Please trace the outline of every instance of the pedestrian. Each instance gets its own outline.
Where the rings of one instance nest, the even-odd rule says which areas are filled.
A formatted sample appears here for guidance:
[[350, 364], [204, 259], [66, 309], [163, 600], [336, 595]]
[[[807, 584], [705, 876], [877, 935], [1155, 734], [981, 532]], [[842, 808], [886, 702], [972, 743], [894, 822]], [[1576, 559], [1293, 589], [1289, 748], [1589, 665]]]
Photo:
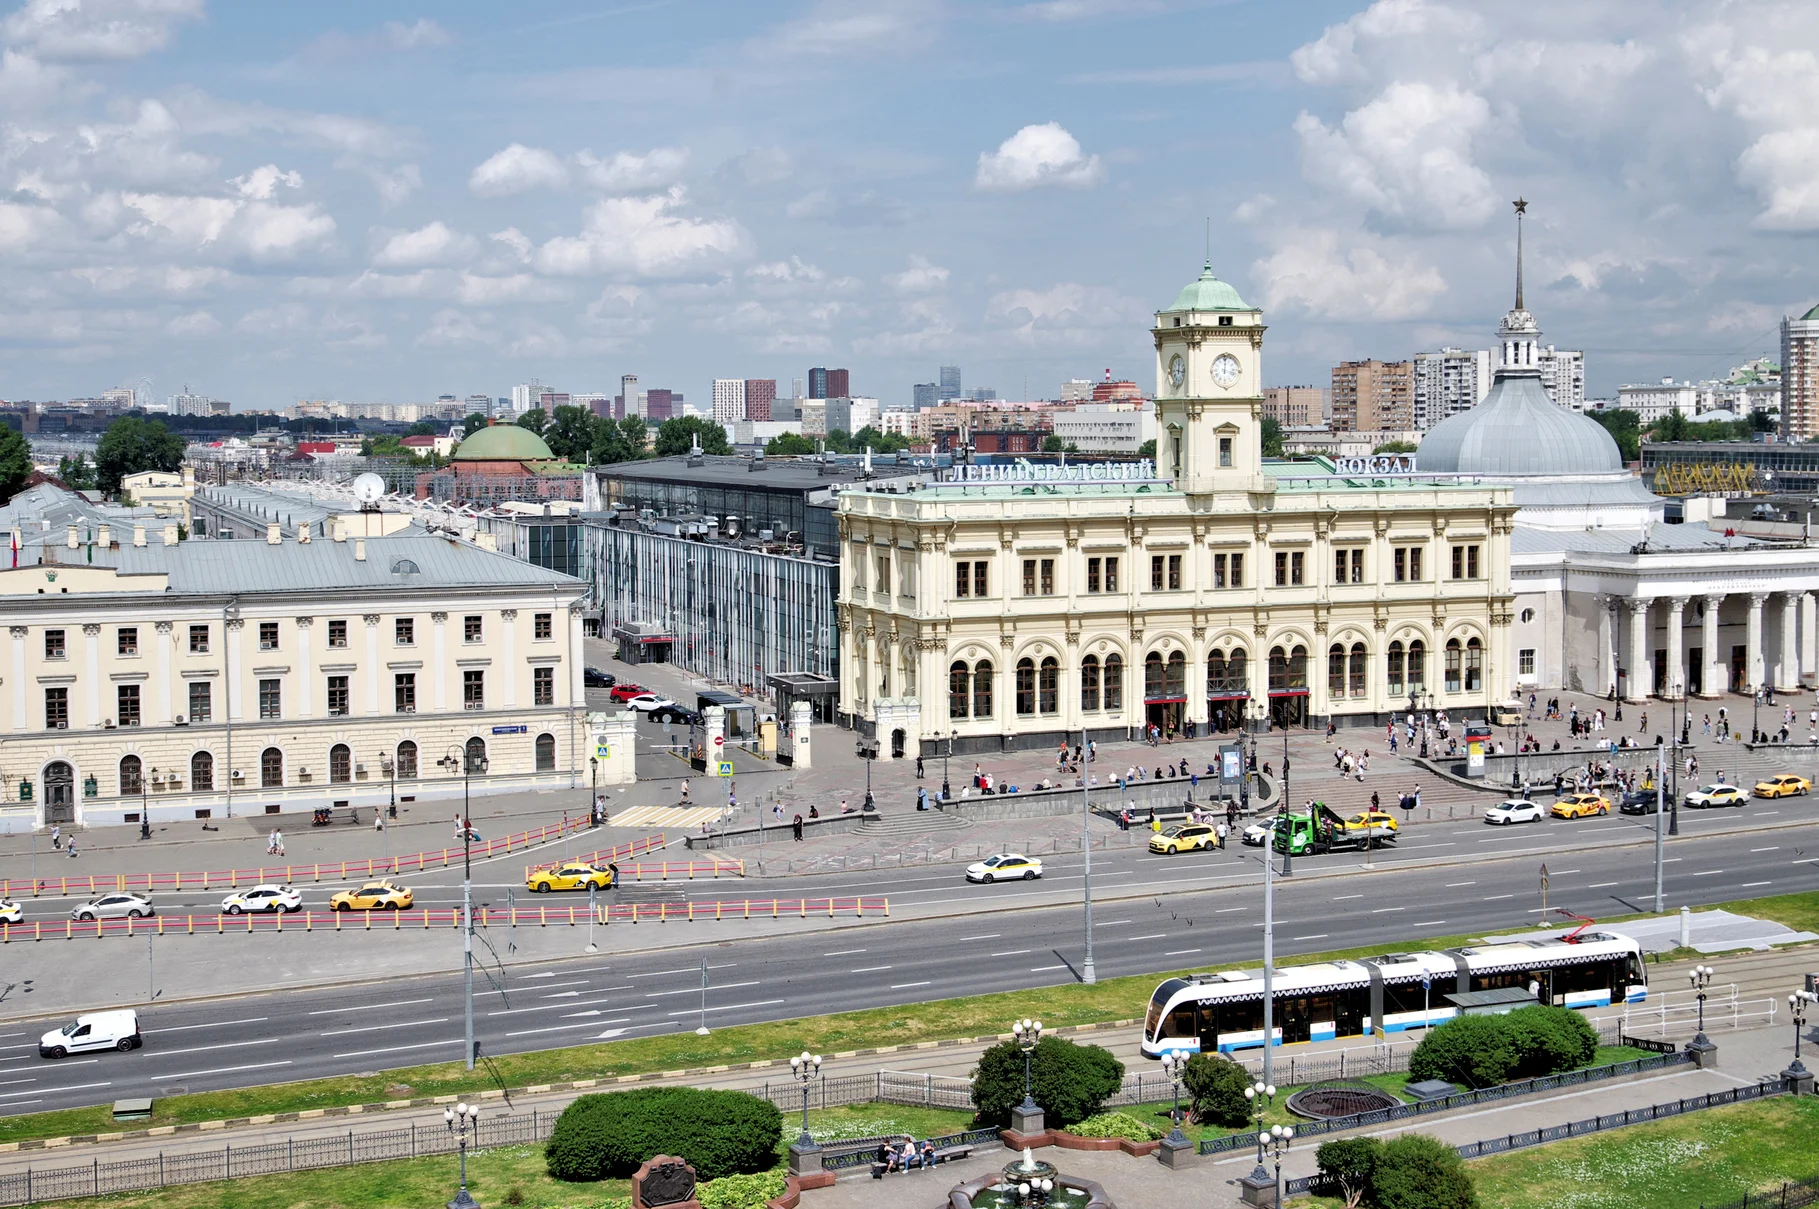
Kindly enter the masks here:
[[799, 842], [803, 841], [803, 816], [798, 812], [793, 819], [792, 828], [794, 841]]
[[384, 815], [382, 811], [376, 811], [375, 818], [375, 832], [384, 832]]
[[809, 819], [819, 818], [818, 807], [812, 803], [809, 808]]
[[1374, 790], [1371, 796], [1371, 809], [1374, 814], [1380, 811], [1380, 801], [1378, 792]]
[[74, 836], [72, 835], [66, 849], [67, 857], [71, 859], [77, 858], [78, 854], [76, 840]]
[[53, 826], [51, 833], [54, 849], [60, 849], [62, 845], [61, 829], [60, 826]]
[[1414, 787], [1413, 798], [1413, 803], [1414, 809], [1420, 809], [1421, 803], [1421, 789], [1418, 784]]
[[1645, 710], [1639, 712], [1639, 722], [1638, 733], [1645, 733], [1647, 729], [1647, 714]]
[[1087, 760], [1089, 763], [1096, 762], [1096, 741], [1089, 740], [1087, 744]]
[[1131, 821], [1131, 815], [1128, 805], [1120, 811], [1119, 818], [1119, 823], [1121, 830], [1128, 832]]
[[1235, 827], [1235, 823], [1237, 815], [1237, 805], [1228, 799], [1226, 806], [1226, 818], [1228, 827]]
[[918, 811], [926, 811], [928, 808], [928, 801], [926, 788], [919, 786], [917, 792], [917, 807]]
[[1153, 804], [1148, 807], [1148, 823], [1151, 830], [1159, 830], [1156, 818], [1154, 805]]
[[924, 777], [924, 765], [923, 758], [920, 754], [916, 757], [915, 766], [915, 777], [920, 780]]
[[690, 784], [688, 778], [682, 778], [680, 785], [680, 796], [682, 805], [687, 805], [690, 800]]
[[1229, 828], [1226, 823], [1221, 822], [1217, 825], [1216, 832], [1218, 848], [1223, 851], [1226, 847], [1226, 843], [1229, 832]]

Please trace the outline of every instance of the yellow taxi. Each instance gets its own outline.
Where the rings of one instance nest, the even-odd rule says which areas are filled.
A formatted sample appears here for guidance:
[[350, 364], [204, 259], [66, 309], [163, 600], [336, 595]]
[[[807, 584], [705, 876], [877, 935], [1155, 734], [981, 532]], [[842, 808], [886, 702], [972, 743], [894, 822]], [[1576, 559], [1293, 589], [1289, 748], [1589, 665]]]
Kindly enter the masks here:
[[386, 909], [393, 910], [408, 909], [415, 899], [410, 888], [399, 887], [387, 881], [373, 881], [352, 890], [340, 891], [331, 897], [329, 905], [333, 911]]
[[1594, 793], [1575, 793], [1566, 795], [1552, 805], [1549, 812], [1553, 817], [1572, 820], [1593, 816], [1609, 815], [1612, 805], [1604, 796]]
[[600, 890], [610, 888], [613, 882], [612, 872], [584, 862], [572, 862], [533, 870], [526, 879], [527, 888], [538, 893], [546, 893], [556, 890], [585, 890], [591, 887]]
[[1371, 828], [1379, 828], [1395, 834], [1399, 830], [1399, 825], [1396, 819], [1387, 812], [1379, 810], [1366, 810], [1347, 817], [1344, 821], [1345, 830], [1363, 830]]
[[1200, 823], [1184, 823], [1170, 826], [1152, 836], [1148, 846], [1152, 853], [1174, 854], [1178, 852], [1217, 847], [1217, 836], [1215, 828], [1211, 825]]
[[1754, 785], [1752, 792], [1756, 797], [1765, 798], [1805, 795], [1811, 791], [1812, 783], [1810, 779], [1793, 774], [1779, 774], [1765, 779]]

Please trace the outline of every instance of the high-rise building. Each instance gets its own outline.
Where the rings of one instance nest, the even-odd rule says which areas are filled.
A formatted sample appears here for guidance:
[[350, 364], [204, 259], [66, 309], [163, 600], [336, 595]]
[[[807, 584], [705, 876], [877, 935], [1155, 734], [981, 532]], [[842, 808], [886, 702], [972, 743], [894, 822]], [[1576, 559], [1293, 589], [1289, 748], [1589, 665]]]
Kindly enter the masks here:
[[745, 381], [737, 379], [715, 379], [712, 385], [712, 417], [718, 423], [730, 423], [745, 419]]
[[642, 417], [646, 415], [646, 399], [639, 389], [639, 380], [637, 375], [623, 375], [621, 381], [621, 391], [617, 401], [617, 410], [620, 416], [638, 416]]
[[1284, 428], [1309, 428], [1322, 426], [1325, 418], [1327, 390], [1316, 385], [1268, 387], [1263, 392], [1263, 418], [1274, 420]]
[[937, 383], [921, 383], [912, 385], [913, 404], [916, 409], [921, 409], [937, 405], [940, 400], [939, 388]]
[[744, 419], [756, 421], [771, 421], [773, 405], [777, 394], [777, 380], [747, 379], [744, 383]]
[[962, 392], [962, 401], [978, 402], [997, 401], [998, 397], [995, 388], [970, 388]]
[[1091, 400], [1094, 383], [1089, 379], [1070, 379], [1062, 383], [1060, 398], [1061, 402], [1084, 402]]
[[1489, 350], [1468, 350], [1452, 347], [1445, 347], [1435, 352], [1418, 353], [1414, 359], [1413, 427], [1424, 431], [1450, 416], [1475, 407], [1487, 394], [1492, 380]]
[[681, 399], [668, 389], [652, 388], [644, 394], [645, 406], [642, 418], [649, 421], [660, 422], [670, 419], [678, 413], [677, 409]]
[[797, 400], [804, 399], [804, 380], [801, 378], [792, 378], [792, 398]]
[[941, 366], [939, 370], [939, 379], [940, 397], [944, 400], [957, 400], [961, 398], [962, 391], [961, 380], [961, 368], [957, 366]]
[[1537, 362], [1543, 385], [1550, 399], [1557, 405], [1573, 411], [1585, 411], [1585, 367], [1583, 350], [1558, 350], [1551, 344], [1537, 350]]
[[808, 398], [815, 399], [824, 399], [828, 397], [828, 371], [823, 367], [814, 367], [809, 370], [808, 381]]
[[512, 386], [510, 398], [510, 407], [515, 414], [521, 415], [530, 410], [536, 405], [534, 399], [541, 394], [542, 386], [534, 382]]
[[1332, 370], [1332, 427], [1334, 431], [1367, 431], [1408, 430], [1413, 422], [1413, 362], [1387, 362], [1372, 360], [1343, 363]]
[[850, 375], [848, 370], [843, 368], [834, 368], [826, 371], [826, 393], [824, 397], [833, 398], [843, 398], [853, 396], [850, 387]]

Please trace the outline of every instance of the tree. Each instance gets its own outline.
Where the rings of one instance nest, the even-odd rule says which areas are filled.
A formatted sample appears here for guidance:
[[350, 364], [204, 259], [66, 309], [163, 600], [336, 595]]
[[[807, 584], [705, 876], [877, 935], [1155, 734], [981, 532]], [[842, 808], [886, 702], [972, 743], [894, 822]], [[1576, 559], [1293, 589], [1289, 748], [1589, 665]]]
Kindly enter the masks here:
[[470, 414], [463, 420], [461, 438], [464, 439], [489, 426], [491, 420], [483, 413], [475, 412]]
[[1778, 414], [1763, 410], [1752, 410], [1747, 418], [1752, 432], [1772, 432], [1778, 427]]
[[1370, 1176], [1371, 1199], [1381, 1209], [1478, 1209], [1479, 1204], [1471, 1178], [1455, 1149], [1432, 1137], [1416, 1133], [1404, 1134], [1383, 1143], [1375, 1157]]
[[1237, 1063], [1221, 1055], [1201, 1052], [1189, 1057], [1181, 1080], [1190, 1097], [1192, 1119], [1200, 1123], [1236, 1127], [1244, 1125], [1251, 1117], [1251, 1105], [1243, 1093], [1252, 1081], [1247, 1071]]
[[517, 419], [516, 424], [542, 437], [549, 422], [549, 418], [541, 408], [534, 408], [527, 411]]
[[32, 474], [34, 467], [29, 444], [20, 433], [8, 426], [0, 425], [0, 504], [8, 501], [22, 489], [27, 478]]
[[1505, 1082], [1515, 1068], [1517, 1056], [1502, 1018], [1482, 1015], [1468, 1015], [1452, 1018], [1430, 1031], [1410, 1057], [1411, 1079], [1440, 1079], [1474, 1088], [1486, 1087]]
[[654, 446], [655, 456], [664, 457], [687, 454], [697, 442], [705, 454], [730, 455], [733, 451], [724, 427], [712, 420], [697, 416], [683, 416], [664, 421], [658, 429]]
[[1326, 1182], [1339, 1185], [1343, 1195], [1345, 1209], [1357, 1209], [1369, 1191], [1372, 1174], [1382, 1143], [1368, 1136], [1336, 1140], [1321, 1144], [1316, 1151], [1316, 1161], [1320, 1175]]
[[1280, 423], [1272, 417], [1264, 417], [1262, 421], [1262, 456], [1267, 457], [1282, 457], [1284, 452], [1283, 447], [1283, 435]]
[[851, 436], [851, 452], [862, 453], [868, 448], [877, 453], [896, 453], [908, 451], [910, 444], [909, 438], [897, 433], [885, 433], [873, 426], [867, 425]]
[[792, 433], [783, 433], [771, 439], [765, 446], [766, 456], [811, 456], [817, 451], [814, 442], [800, 434]]
[[95, 486], [94, 473], [84, 454], [78, 453], [73, 460], [66, 455], [60, 458], [57, 474], [58, 479], [73, 490], [92, 490]]
[[588, 408], [564, 404], [555, 409], [548, 424], [540, 434], [555, 456], [568, 462], [581, 462], [586, 458], [595, 443], [598, 420]]
[[597, 423], [595, 440], [591, 456], [594, 463], [604, 465], [636, 460], [646, 457], [650, 430], [641, 417], [627, 416], [616, 422], [603, 419]]
[[406, 431], [405, 436], [433, 436], [437, 434], [437, 428], [433, 421], [424, 420], [411, 424]]
[[1589, 411], [1584, 414], [1606, 428], [1617, 444], [1624, 462], [1633, 461], [1639, 458], [1639, 425], [1637, 413], [1628, 409], [1614, 408]]
[[[1122, 1085], [1124, 1067], [1110, 1052], [1098, 1046], [1081, 1045], [1048, 1035], [1037, 1044], [1031, 1056], [1032, 1095], [1043, 1109], [1047, 1126], [1062, 1128], [1095, 1115], [1103, 1101], [1118, 1092]], [[975, 1071], [972, 1094], [977, 1120], [983, 1125], [1003, 1126], [1009, 1124], [1011, 1108], [1024, 1098], [1024, 1059], [1015, 1042], [1003, 1042], [982, 1053]]]
[[1066, 442], [1058, 435], [1051, 433], [1042, 442], [1041, 451], [1045, 453], [1063, 453], [1066, 449]]
[[1376, 446], [1373, 450], [1373, 454], [1401, 454], [1417, 452], [1419, 446], [1415, 443], [1404, 441], [1389, 441]]
[[123, 477], [150, 470], [173, 473], [181, 466], [186, 446], [185, 439], [168, 431], [164, 423], [127, 415], [113, 421], [98, 442], [95, 460], [95, 474], [98, 487], [109, 495], [119, 493]]
[[1152, 460], [1156, 457], [1157, 447], [1157, 443], [1156, 439], [1152, 438], [1142, 443], [1138, 451], [1138, 457]]
[[1677, 411], [1671, 411], [1649, 428], [1652, 441], [1659, 442], [1678, 442], [1688, 439], [1688, 430], [1691, 426], [1686, 417]]

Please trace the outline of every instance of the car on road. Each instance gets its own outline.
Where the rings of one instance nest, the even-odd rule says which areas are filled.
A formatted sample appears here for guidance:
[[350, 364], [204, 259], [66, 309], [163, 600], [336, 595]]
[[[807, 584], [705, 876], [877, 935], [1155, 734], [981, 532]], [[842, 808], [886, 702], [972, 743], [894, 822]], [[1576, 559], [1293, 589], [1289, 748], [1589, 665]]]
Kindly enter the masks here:
[[699, 712], [671, 702], [651, 709], [648, 714], [653, 722], [668, 722], [683, 725], [699, 725], [704, 720]]
[[1608, 815], [1611, 810], [1611, 803], [1607, 798], [1595, 793], [1575, 793], [1566, 795], [1551, 805], [1550, 813], [1553, 817], [1571, 820], [1594, 816]]
[[674, 706], [674, 702], [655, 693], [645, 692], [624, 701], [623, 704], [636, 711], [647, 713], [666, 706]]
[[1547, 809], [1538, 802], [1521, 799], [1510, 799], [1499, 803], [1487, 809], [1484, 815], [1486, 824], [1501, 825], [1543, 821], [1547, 814]]
[[627, 702], [636, 697], [651, 692], [643, 686], [630, 682], [624, 682], [613, 685], [609, 697], [616, 702]]
[[612, 688], [617, 684], [616, 676], [594, 667], [588, 665], [584, 670], [584, 686], [590, 688]]
[[1705, 786], [1688, 793], [1684, 799], [1684, 804], [1691, 808], [1730, 807], [1742, 807], [1748, 799], [1748, 795], [1740, 787], [1726, 784], [1714, 784]]
[[1216, 830], [1212, 825], [1200, 823], [1184, 823], [1170, 826], [1152, 836], [1148, 846], [1151, 852], [1171, 854], [1198, 849], [1216, 848], [1218, 843]]
[[537, 893], [546, 893], [556, 890], [585, 890], [591, 887], [602, 890], [610, 888], [613, 882], [612, 871], [584, 862], [570, 862], [531, 871], [526, 881], [527, 888]]
[[1042, 862], [1038, 859], [1012, 853], [1000, 853], [970, 865], [966, 870], [967, 881], [990, 884], [998, 880], [1032, 880], [1042, 877]]
[[1757, 783], [1752, 790], [1754, 796], [1764, 798], [1778, 798], [1786, 796], [1798, 796], [1808, 794], [1812, 788], [1812, 780], [1795, 774], [1779, 774], [1765, 779]]
[[77, 905], [71, 912], [71, 918], [78, 921], [121, 918], [140, 918], [156, 914], [151, 901], [146, 896], [128, 892], [113, 892], [98, 896]]
[[18, 924], [23, 922], [23, 911], [19, 901], [0, 899], [0, 924]]
[[1625, 793], [1619, 801], [1618, 807], [1619, 813], [1631, 815], [1644, 815], [1657, 813], [1657, 792], [1651, 789]]
[[271, 884], [262, 884], [228, 895], [221, 904], [221, 912], [225, 914], [294, 912], [300, 909], [302, 904], [301, 893], [289, 885]]
[[72, 1022], [42, 1035], [38, 1047], [41, 1058], [60, 1059], [71, 1053], [113, 1049], [124, 1053], [143, 1045], [135, 1010], [120, 1009], [80, 1015]]
[[356, 889], [339, 891], [330, 898], [330, 909], [335, 911], [388, 909], [397, 910], [410, 908], [414, 901], [413, 893], [409, 888], [396, 886], [388, 881], [372, 881]]
[[1393, 834], [1399, 831], [1399, 824], [1388, 812], [1368, 809], [1349, 816], [1344, 820], [1344, 826], [1347, 831], [1365, 830], [1375, 828], [1380, 832], [1385, 830]]
[[1275, 828], [1276, 817], [1269, 818], [1251, 822], [1244, 827], [1241, 833], [1241, 842], [1246, 845], [1260, 847], [1267, 843]]

